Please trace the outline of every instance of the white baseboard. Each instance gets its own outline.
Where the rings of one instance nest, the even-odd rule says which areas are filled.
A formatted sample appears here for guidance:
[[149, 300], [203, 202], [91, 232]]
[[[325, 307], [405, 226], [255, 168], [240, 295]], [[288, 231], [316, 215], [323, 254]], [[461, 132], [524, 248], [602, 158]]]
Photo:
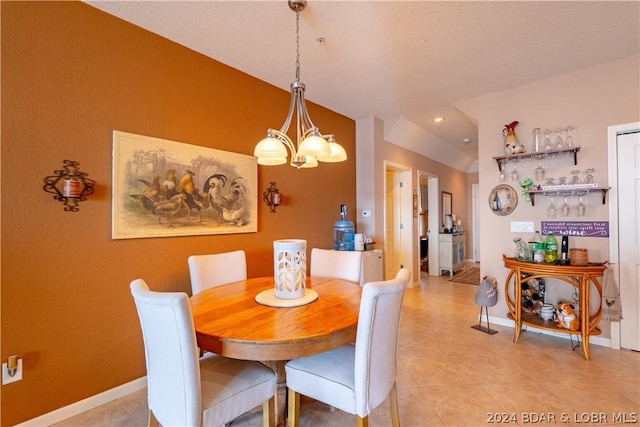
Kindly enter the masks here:
[[144, 388], [148, 385], [146, 376], [124, 384], [64, 407], [16, 425], [16, 427], [24, 427], [22, 426], [36, 427], [49, 426], [114, 400]]
[[[571, 335], [564, 333], [556, 333], [546, 330], [532, 327], [526, 330], [529, 332], [538, 333], [558, 337], [569, 340]], [[489, 316], [489, 320], [491, 324], [494, 324], [509, 327], [513, 329], [515, 328], [515, 321], [508, 319]], [[588, 343], [601, 346], [611, 348], [611, 338], [604, 338], [597, 336], [591, 336]], [[486, 317], [482, 319], [486, 323]]]

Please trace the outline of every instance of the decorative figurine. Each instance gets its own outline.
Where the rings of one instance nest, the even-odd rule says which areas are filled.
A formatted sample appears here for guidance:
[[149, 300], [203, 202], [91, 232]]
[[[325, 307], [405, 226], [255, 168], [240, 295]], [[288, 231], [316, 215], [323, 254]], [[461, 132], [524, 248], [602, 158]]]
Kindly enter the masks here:
[[525, 200], [529, 202], [530, 200], [531, 202], [530, 193], [531, 187], [533, 186], [533, 182], [531, 178], [525, 178], [527, 179], [520, 180], [519, 183], [522, 188], [522, 193], [525, 197]]
[[504, 144], [504, 151], [506, 155], [509, 155], [523, 153], [526, 151], [524, 146], [520, 143], [518, 138], [515, 132], [515, 128], [519, 123], [518, 121], [514, 121], [509, 124], [507, 124], [503, 130]]
[[576, 316], [574, 312], [573, 306], [567, 303], [559, 303], [557, 311], [557, 327], [560, 328], [568, 329], [572, 331], [576, 331], [580, 329], [580, 321]]

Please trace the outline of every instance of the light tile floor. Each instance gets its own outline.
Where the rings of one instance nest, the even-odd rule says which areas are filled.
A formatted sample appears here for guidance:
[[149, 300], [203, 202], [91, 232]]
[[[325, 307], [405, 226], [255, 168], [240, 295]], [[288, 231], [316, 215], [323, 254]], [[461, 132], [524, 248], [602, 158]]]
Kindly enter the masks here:
[[[640, 353], [613, 350], [599, 346], [591, 346], [592, 361], [585, 361], [581, 348], [573, 351], [568, 339], [537, 333], [533, 328], [522, 334], [518, 343], [512, 343], [513, 328], [491, 325], [499, 333], [490, 335], [471, 328], [476, 323], [480, 308], [473, 302], [477, 286], [452, 282], [446, 277], [423, 276], [421, 286], [407, 290], [403, 309], [399, 350], [398, 394], [402, 427], [455, 426], [553, 424], [606, 425], [623, 424], [640, 425]], [[145, 389], [58, 423], [54, 426], [145, 426], [147, 419]], [[355, 417], [308, 399], [302, 399], [301, 424], [306, 427], [355, 426]], [[385, 403], [373, 411], [370, 421], [372, 427], [390, 426], [389, 405]], [[232, 422], [233, 427], [262, 426], [261, 410], [257, 409]], [[490, 313], [506, 311], [505, 307], [490, 307]]]

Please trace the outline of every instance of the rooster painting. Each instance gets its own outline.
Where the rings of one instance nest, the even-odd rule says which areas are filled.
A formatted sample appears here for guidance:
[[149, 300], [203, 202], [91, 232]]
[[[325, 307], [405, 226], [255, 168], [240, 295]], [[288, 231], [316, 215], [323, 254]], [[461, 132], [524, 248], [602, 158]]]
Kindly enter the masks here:
[[236, 177], [227, 184], [228, 180], [227, 176], [223, 174], [215, 174], [206, 179], [203, 190], [208, 196], [209, 205], [218, 212], [218, 224], [224, 222], [228, 222], [238, 226], [242, 226], [246, 224], [248, 219], [248, 209], [246, 195], [247, 192], [243, 177]]
[[257, 232], [258, 218], [257, 198], [258, 172], [256, 161], [254, 156], [146, 136], [113, 131], [112, 238], [117, 239], [202, 235], [219, 235]]

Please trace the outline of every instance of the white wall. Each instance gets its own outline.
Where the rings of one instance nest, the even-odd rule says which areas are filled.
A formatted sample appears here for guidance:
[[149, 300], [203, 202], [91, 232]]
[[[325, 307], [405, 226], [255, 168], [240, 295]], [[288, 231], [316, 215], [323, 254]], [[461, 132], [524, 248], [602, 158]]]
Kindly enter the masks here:
[[[516, 131], [522, 143], [530, 151], [532, 129], [538, 127], [543, 129], [569, 125], [574, 125], [576, 145], [581, 146], [576, 167], [567, 157], [559, 158], [546, 162], [549, 177], [568, 176], [572, 169], [595, 168], [595, 180], [602, 185], [607, 185], [607, 126], [638, 121], [640, 117], [639, 56], [633, 56], [620, 61], [604, 64], [533, 83], [459, 102], [455, 105], [478, 122], [479, 130], [479, 179], [481, 200], [499, 183], [497, 165], [493, 157], [503, 154], [502, 128], [513, 120], [521, 121]], [[492, 310], [492, 316], [506, 318], [506, 306], [504, 300], [504, 282], [507, 272], [502, 263], [502, 253], [512, 257], [514, 246], [512, 238], [517, 236], [529, 239], [531, 233], [510, 233], [510, 221], [534, 221], [539, 230], [541, 220], [546, 220], [546, 208], [549, 202], [547, 197], [537, 198], [535, 208], [520, 195], [517, 208], [511, 215], [502, 217], [495, 215], [489, 208], [488, 204], [479, 207], [480, 222], [481, 274], [495, 276], [500, 284], [499, 309]], [[590, 261], [608, 261], [608, 238], [571, 238], [569, 247], [583, 247], [588, 249]], [[584, 221], [608, 221], [608, 205], [601, 205], [600, 192], [588, 195], [588, 214]], [[537, 163], [532, 160], [520, 164], [521, 175], [531, 177]], [[609, 335], [608, 324], [602, 322], [603, 338]], [[521, 188], [515, 183], [510, 183], [520, 193]]]

